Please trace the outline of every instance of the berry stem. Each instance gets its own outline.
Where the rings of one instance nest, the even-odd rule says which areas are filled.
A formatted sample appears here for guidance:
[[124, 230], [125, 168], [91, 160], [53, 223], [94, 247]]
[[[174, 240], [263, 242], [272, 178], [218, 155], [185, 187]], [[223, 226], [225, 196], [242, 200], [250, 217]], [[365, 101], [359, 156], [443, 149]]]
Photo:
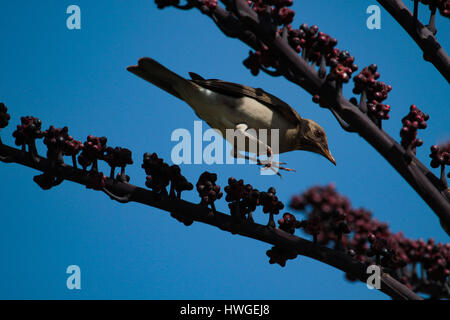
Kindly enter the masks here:
[[447, 177], [446, 178], [445, 168], [445, 164], [441, 164], [441, 173], [440, 178], [445, 188], [448, 188]]
[[320, 67], [318, 72], [319, 76], [321, 79], [325, 78], [326, 74], [326, 59], [324, 55], [322, 54], [321, 53], [320, 62]]
[[110, 179], [114, 179], [115, 171], [115, 166], [111, 166], [110, 173]]
[[272, 228], [276, 227], [275, 226], [275, 224], [273, 214], [274, 213], [270, 212], [268, 226]]
[[413, 13], [415, 27], [417, 25], [418, 17], [418, 4], [419, 0], [414, 0], [414, 6]]
[[76, 155], [74, 154], [70, 157], [72, 157], [72, 163], [74, 168], [78, 168], [77, 167]]
[[91, 171], [97, 172], [98, 170], [98, 163], [97, 159], [94, 159], [93, 162], [92, 166]]
[[436, 6], [432, 5], [430, 9], [431, 9], [429, 23], [425, 26], [435, 35], [437, 32], [437, 30], [435, 26], [436, 7]]
[[360, 99], [359, 107], [362, 112], [367, 114], [367, 95], [366, 90], [362, 90], [361, 94]]
[[35, 142], [34, 140], [31, 140], [28, 145], [28, 149], [29, 153], [31, 156], [33, 161], [38, 162], [39, 160], [38, 154]]
[[342, 238], [342, 234], [340, 231], [337, 235], [337, 241], [336, 239], [335, 249], [337, 250], [341, 250]]

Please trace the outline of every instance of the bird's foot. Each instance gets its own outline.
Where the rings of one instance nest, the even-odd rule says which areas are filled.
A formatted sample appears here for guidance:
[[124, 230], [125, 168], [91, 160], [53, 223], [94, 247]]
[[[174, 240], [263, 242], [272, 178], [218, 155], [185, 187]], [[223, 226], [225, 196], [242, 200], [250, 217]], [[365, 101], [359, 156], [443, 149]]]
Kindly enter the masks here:
[[286, 162], [281, 162], [273, 161], [273, 160], [269, 158], [268, 160], [259, 160], [258, 159], [257, 164], [263, 166], [262, 170], [266, 170], [269, 169], [271, 170], [279, 176], [281, 176], [277, 169], [292, 172], [296, 172], [296, 170], [282, 166], [284, 164], [286, 164]]

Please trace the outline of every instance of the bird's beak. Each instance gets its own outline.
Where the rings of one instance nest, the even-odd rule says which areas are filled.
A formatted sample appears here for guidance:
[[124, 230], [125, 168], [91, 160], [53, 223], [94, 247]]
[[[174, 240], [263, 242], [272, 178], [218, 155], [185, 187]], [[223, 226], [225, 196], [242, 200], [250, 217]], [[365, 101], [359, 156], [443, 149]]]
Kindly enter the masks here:
[[336, 165], [336, 162], [333, 156], [329, 150], [328, 148], [324, 148], [321, 153], [322, 155], [335, 165]]

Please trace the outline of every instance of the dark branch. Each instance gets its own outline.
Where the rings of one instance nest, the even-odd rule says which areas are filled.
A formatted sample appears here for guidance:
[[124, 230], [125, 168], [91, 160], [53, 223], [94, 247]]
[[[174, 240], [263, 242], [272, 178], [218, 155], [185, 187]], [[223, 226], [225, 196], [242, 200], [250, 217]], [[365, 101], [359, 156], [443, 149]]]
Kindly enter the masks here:
[[435, 37], [434, 17], [436, 8], [432, 14], [430, 28], [425, 26], [416, 19], [418, 7], [418, 1], [415, 1], [413, 14], [411, 13], [401, 0], [377, 0], [392, 16], [413, 39], [421, 49], [425, 60], [431, 62], [436, 68], [445, 78], [450, 83], [450, 58]]
[[[197, 221], [217, 227], [225, 231], [262, 241], [278, 247], [284, 248], [325, 263], [349, 274], [365, 283], [369, 275], [366, 273], [367, 265], [354, 259], [344, 252], [317, 245], [310, 241], [293, 235], [277, 228], [273, 228], [252, 222], [244, 221], [240, 223], [236, 223], [232, 216], [218, 212], [213, 212], [206, 206], [189, 202], [135, 186], [131, 184], [112, 179], [106, 178], [104, 188], [100, 189], [113, 199], [123, 203], [131, 201], [154, 207], [170, 213], [180, 221]], [[33, 161], [29, 153], [1, 144], [0, 149], [0, 156], [9, 159], [13, 162], [44, 172], [51, 172], [60, 179], [68, 180], [88, 187], [92, 184], [87, 172], [64, 164], [55, 166], [52, 162], [45, 158], [38, 156], [39, 161]], [[413, 300], [418, 300], [422, 298], [386, 273], [382, 273], [380, 290], [394, 299]]]

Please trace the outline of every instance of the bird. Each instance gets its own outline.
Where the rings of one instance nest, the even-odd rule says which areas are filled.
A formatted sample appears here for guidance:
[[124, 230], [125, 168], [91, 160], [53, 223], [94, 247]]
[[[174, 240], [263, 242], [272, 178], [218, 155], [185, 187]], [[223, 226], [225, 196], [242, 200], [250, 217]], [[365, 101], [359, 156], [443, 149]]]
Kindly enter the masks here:
[[[201, 119], [218, 132], [232, 145], [231, 155], [235, 158], [242, 158], [253, 160], [265, 169], [269, 168], [281, 176], [274, 168], [289, 171], [296, 171], [282, 166], [285, 162], [273, 162], [273, 155], [298, 150], [303, 150], [322, 155], [336, 166], [336, 162], [328, 147], [327, 137], [324, 129], [313, 120], [303, 118], [287, 103], [260, 88], [255, 88], [245, 85], [214, 79], [205, 79], [201, 76], [193, 72], [188, 72], [191, 79], [187, 79], [173, 72], [152, 58], [144, 57], [139, 59], [137, 65], [128, 66], [127, 70], [187, 103]], [[278, 141], [272, 141], [269, 132], [264, 142], [258, 134], [262, 128], [270, 132], [278, 128]], [[249, 153], [250, 142], [254, 142], [259, 146], [255, 157], [241, 154], [240, 152]], [[236, 137], [245, 137], [245, 145], [235, 145]], [[235, 135], [227, 135], [227, 129], [234, 129]], [[267, 160], [260, 159], [262, 154], [267, 156]], [[279, 144], [274, 148], [275, 142]]]

